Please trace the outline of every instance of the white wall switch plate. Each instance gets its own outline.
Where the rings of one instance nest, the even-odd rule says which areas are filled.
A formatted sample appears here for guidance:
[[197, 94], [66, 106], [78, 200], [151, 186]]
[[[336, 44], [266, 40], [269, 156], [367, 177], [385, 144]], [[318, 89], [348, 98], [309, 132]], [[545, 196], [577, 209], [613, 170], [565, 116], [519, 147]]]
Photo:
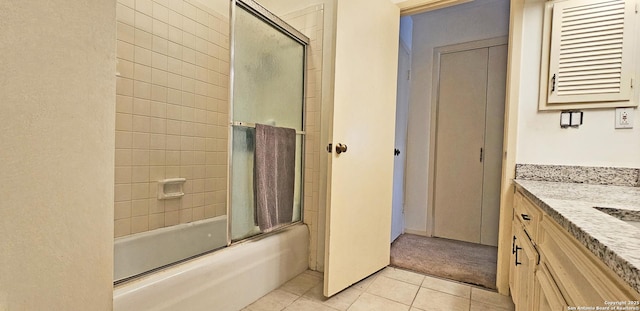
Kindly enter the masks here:
[[562, 128], [566, 128], [570, 126], [571, 124], [571, 113], [569, 112], [561, 112], [560, 125]]
[[633, 128], [633, 124], [634, 108], [616, 108], [615, 115], [615, 128], [618, 129], [628, 129]]
[[583, 112], [579, 111], [573, 111], [575, 112], [571, 112], [571, 125], [572, 127], [576, 127], [582, 125], [583, 123]]

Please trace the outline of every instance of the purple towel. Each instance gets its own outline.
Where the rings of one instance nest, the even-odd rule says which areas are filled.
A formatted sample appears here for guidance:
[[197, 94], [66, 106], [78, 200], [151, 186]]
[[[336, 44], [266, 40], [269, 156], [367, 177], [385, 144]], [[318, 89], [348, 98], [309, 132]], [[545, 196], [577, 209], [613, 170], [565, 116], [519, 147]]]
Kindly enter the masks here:
[[254, 171], [255, 221], [262, 232], [268, 232], [282, 225], [292, 223], [294, 193], [295, 171], [296, 131], [292, 129], [275, 127], [256, 123], [255, 156]]

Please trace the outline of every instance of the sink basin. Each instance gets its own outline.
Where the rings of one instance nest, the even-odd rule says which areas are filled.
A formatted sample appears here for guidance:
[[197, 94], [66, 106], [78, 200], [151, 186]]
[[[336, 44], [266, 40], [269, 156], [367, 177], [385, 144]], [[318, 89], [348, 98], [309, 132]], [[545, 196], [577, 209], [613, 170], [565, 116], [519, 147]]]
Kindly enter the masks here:
[[619, 219], [640, 229], [640, 210], [634, 210], [617, 208], [601, 207], [593, 207], [602, 212]]
[[625, 222], [634, 226], [639, 229], [640, 229], [640, 221], [625, 221]]

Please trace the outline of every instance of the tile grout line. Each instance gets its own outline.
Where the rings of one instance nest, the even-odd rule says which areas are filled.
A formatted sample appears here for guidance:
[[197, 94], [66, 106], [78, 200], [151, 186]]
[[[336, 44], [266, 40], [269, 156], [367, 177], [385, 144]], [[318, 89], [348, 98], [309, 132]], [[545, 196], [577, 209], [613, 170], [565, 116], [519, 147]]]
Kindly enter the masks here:
[[[419, 285], [415, 295], [414, 294], [414, 298], [412, 300], [411, 304], [409, 305], [409, 309], [414, 308], [413, 304], [414, 304], [418, 294], [421, 288], [421, 285]], [[424, 282], [424, 279], [423, 280]], [[422, 285], [422, 282], [421, 283]], [[417, 307], [416, 308], [417, 310]]]

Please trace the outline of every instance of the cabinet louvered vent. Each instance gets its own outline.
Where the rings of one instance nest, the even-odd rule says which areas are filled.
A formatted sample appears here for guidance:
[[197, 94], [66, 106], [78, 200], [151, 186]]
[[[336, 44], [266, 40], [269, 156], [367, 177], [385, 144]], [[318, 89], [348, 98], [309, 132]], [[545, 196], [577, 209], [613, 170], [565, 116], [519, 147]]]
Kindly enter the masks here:
[[548, 2], [545, 9], [545, 18], [543, 34], [543, 65], [541, 87], [542, 109], [574, 109], [579, 105], [584, 108], [594, 108], [628, 106], [637, 105], [631, 102], [633, 92], [632, 87], [632, 80], [634, 73], [634, 31], [636, 16], [634, 0], [564, 0]]
[[556, 87], [557, 95], [574, 95], [600, 93], [619, 93], [621, 88], [622, 70], [622, 56], [624, 25], [624, 1], [611, 1], [600, 3], [562, 9], [562, 21], [560, 27], [558, 72], [556, 80]]

